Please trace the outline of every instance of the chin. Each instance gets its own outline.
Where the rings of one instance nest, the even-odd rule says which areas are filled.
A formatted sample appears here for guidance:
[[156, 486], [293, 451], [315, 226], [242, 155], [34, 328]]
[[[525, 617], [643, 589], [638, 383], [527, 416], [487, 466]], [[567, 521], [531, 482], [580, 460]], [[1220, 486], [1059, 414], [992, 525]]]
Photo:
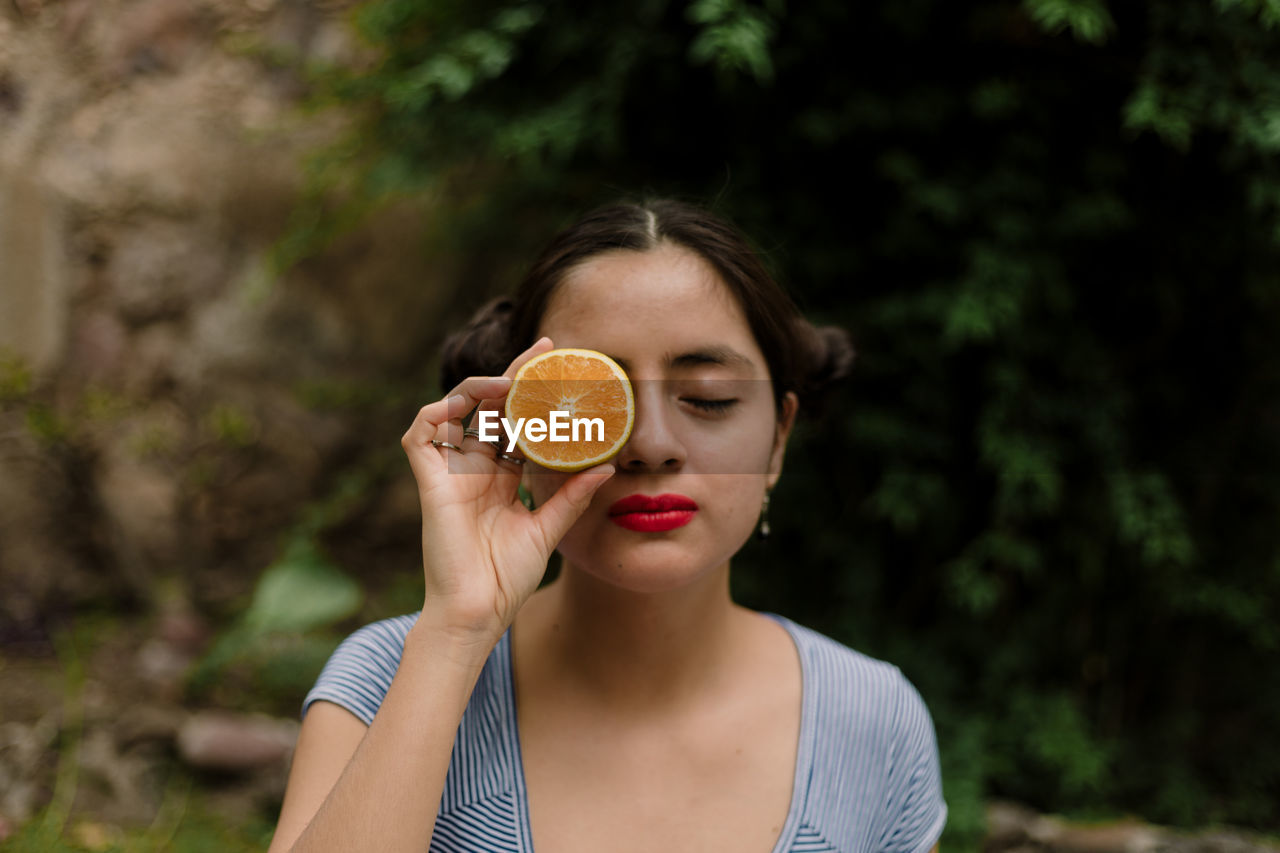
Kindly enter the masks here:
[[618, 548], [616, 541], [610, 541], [610, 547], [588, 548], [562, 548], [560, 552], [567, 564], [599, 581], [631, 592], [655, 594], [677, 590], [704, 578], [726, 564], [737, 549], [724, 554], [693, 553], [687, 541], [654, 539], [649, 541], [629, 542]]
[[643, 561], [632, 561], [619, 565], [615, 562], [599, 566], [575, 564], [580, 572], [591, 575], [597, 581], [619, 589], [638, 594], [660, 594], [675, 591], [687, 586], [701, 576], [701, 572], [669, 563], [657, 565]]

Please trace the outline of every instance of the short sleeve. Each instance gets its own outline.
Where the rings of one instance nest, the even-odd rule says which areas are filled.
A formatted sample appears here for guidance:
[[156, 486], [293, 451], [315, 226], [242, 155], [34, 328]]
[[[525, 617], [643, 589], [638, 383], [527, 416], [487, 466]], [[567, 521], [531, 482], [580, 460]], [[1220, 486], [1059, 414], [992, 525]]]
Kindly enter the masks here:
[[397, 671], [408, 632], [417, 619], [417, 613], [376, 622], [361, 628], [346, 638], [330, 656], [313, 687], [304, 700], [301, 713], [304, 717], [311, 704], [318, 700], [330, 701], [348, 710], [367, 725], [371, 724]]
[[877, 849], [886, 853], [926, 853], [937, 843], [946, 821], [947, 809], [943, 796], [938, 749], [934, 727], [925, 703], [913, 685], [902, 676], [891, 751], [886, 800], [884, 829]]

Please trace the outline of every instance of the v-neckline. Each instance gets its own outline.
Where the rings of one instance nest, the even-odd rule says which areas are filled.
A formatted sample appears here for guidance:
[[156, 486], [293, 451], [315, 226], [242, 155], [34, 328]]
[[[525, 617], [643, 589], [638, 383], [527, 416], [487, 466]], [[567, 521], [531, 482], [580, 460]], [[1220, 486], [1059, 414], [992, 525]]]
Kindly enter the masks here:
[[[773, 612], [760, 611], [762, 615], [774, 619], [786, 630], [795, 647], [801, 670], [801, 717], [790, 806], [781, 831], [771, 853], [784, 853], [789, 850], [798, 832], [807, 798], [812, 765], [815, 739], [813, 733], [817, 685], [812, 682], [811, 674], [794, 621]], [[514, 766], [513, 770], [516, 819], [516, 829], [521, 853], [534, 853], [527, 787], [518, 727], [514, 682], [514, 670], [510, 627], [499, 643], [500, 663], [505, 674], [503, 689], [505, 704], [505, 735]]]

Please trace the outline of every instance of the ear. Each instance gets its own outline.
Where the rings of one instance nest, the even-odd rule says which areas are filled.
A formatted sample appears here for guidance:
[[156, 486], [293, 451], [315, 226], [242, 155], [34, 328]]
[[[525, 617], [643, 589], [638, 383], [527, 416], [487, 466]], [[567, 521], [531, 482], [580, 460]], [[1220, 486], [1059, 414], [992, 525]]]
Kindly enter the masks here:
[[767, 486], [770, 490], [775, 486], [781, 474], [787, 441], [795, 421], [799, 406], [798, 398], [794, 392], [787, 392], [783, 399], [781, 412], [777, 420], [775, 435], [770, 457], [767, 476]]

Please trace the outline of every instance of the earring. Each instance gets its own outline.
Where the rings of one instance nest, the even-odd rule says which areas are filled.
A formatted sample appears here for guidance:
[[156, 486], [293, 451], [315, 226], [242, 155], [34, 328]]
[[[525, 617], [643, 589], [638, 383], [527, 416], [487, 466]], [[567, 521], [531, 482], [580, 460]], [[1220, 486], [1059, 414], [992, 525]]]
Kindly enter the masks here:
[[764, 540], [769, 537], [771, 530], [768, 518], [768, 510], [770, 499], [770, 492], [766, 491], [764, 495], [762, 505], [757, 533], [758, 540]]

